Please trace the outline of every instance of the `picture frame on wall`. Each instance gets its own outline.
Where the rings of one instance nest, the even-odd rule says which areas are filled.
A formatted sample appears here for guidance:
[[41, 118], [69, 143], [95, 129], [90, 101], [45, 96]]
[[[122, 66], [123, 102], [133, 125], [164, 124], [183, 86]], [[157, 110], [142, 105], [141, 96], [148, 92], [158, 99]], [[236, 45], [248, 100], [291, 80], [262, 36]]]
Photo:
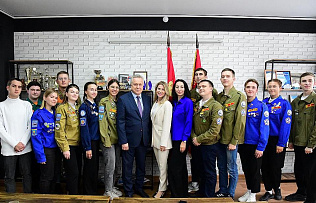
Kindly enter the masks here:
[[134, 70], [133, 75], [138, 75], [142, 76], [144, 80], [145, 88], [147, 91], [148, 87], [148, 75], [147, 71], [135, 71]]
[[120, 89], [128, 89], [129, 87], [129, 81], [130, 77], [129, 74], [119, 74], [118, 76], [118, 80], [120, 84]]
[[[271, 78], [272, 70], [265, 70], [264, 73], [265, 87], [267, 91], [268, 84], [268, 81], [271, 80]], [[272, 76], [272, 79], [277, 78], [276, 77], [276, 71], [272, 71], [274, 72]]]
[[282, 89], [291, 89], [291, 84], [292, 86], [291, 79], [291, 75], [290, 71], [276, 71], [276, 78], [280, 80], [282, 83]]
[[300, 75], [301, 77], [302, 73], [291, 73], [291, 83], [292, 89], [300, 89], [300, 83], [299, 85], [300, 79]]

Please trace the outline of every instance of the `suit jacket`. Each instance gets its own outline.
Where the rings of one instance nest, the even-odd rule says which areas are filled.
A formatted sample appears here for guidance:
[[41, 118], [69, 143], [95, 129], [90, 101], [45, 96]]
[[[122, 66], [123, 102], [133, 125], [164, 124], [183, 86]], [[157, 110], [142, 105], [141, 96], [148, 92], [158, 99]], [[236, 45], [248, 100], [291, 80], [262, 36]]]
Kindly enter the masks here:
[[172, 104], [168, 101], [166, 101], [162, 104], [155, 103], [152, 108], [151, 114], [152, 126], [152, 146], [160, 150], [160, 146], [165, 146], [167, 150], [172, 148], [171, 133], [172, 110], [173, 109]]
[[117, 104], [117, 130], [119, 143], [120, 145], [128, 143], [130, 147], [138, 147], [142, 141], [145, 146], [149, 145], [151, 138], [151, 125], [150, 114], [151, 104], [150, 97], [142, 93], [141, 95], [143, 106], [143, 112], [141, 117], [137, 106], [133, 96], [131, 92], [129, 92], [120, 97], [119, 98]]

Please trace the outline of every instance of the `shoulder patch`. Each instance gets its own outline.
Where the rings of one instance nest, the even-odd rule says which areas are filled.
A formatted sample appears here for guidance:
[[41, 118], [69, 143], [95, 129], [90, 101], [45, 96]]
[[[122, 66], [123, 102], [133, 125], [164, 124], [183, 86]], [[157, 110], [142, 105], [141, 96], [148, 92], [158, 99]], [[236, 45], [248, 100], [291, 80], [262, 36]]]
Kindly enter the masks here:
[[269, 119], [265, 119], [264, 122], [265, 125], [269, 125]]
[[32, 136], [36, 136], [37, 134], [37, 129], [32, 129]]
[[80, 118], [80, 126], [86, 126], [86, 118]]
[[222, 123], [222, 119], [220, 118], [218, 118], [217, 121], [217, 125], [220, 125]]
[[241, 102], [241, 107], [244, 107], [242, 108], [246, 107], [246, 102], [244, 101]]
[[223, 110], [219, 109], [221, 110], [218, 110], [218, 115], [222, 117], [223, 115]]
[[58, 123], [55, 124], [55, 129], [58, 130], [60, 129], [60, 124]]
[[291, 116], [292, 115], [292, 111], [290, 110], [288, 110], [287, 113], [288, 116]]
[[244, 116], [246, 115], [246, 113], [245, 109], [242, 109], [241, 111], [241, 115]]
[[83, 109], [82, 111], [81, 109], [80, 114], [82, 117], [86, 115], [86, 113]]
[[99, 113], [104, 113], [104, 106], [100, 106], [99, 109]]
[[56, 121], [60, 121], [61, 117], [61, 114], [59, 113], [57, 114], [56, 115]]
[[286, 121], [287, 124], [290, 124], [291, 122], [291, 120], [288, 116], [285, 121]]
[[269, 117], [269, 112], [267, 111], [265, 111], [264, 114], [265, 117]]
[[104, 115], [100, 115], [99, 113], [99, 120], [102, 121]]
[[38, 120], [33, 120], [32, 122], [32, 126], [30, 127], [34, 128], [37, 128], [38, 124]]

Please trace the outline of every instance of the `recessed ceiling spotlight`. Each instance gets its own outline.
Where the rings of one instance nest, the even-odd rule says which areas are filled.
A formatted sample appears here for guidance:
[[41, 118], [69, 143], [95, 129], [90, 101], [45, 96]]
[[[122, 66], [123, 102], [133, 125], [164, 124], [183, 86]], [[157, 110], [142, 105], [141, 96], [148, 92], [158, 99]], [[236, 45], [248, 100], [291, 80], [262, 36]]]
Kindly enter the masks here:
[[169, 19], [168, 16], [164, 16], [163, 18], [163, 22], [166, 23], [170, 20]]

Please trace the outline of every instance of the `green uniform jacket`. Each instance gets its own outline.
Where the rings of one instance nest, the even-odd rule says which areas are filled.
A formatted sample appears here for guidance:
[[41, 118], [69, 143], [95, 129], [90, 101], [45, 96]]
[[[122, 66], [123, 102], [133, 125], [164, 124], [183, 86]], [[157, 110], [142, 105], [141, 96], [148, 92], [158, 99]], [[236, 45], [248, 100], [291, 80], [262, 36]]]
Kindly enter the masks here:
[[40, 108], [42, 104], [42, 100], [40, 99], [38, 99], [38, 101], [37, 105], [32, 102], [28, 97], [26, 100], [26, 101], [30, 102], [32, 106], [33, 113]]
[[191, 135], [192, 138], [197, 137], [197, 142], [198, 142], [204, 145], [211, 145], [217, 143], [220, 138], [220, 131], [222, 123], [223, 116], [223, 112], [221, 104], [217, 102], [214, 98], [210, 98], [200, 109], [199, 107], [199, 103], [196, 104], [194, 109], [193, 122], [192, 134]]
[[224, 115], [223, 122], [220, 134], [221, 138], [220, 142], [223, 144], [231, 144], [235, 145], [239, 144], [243, 144], [244, 140], [244, 136], [246, 120], [247, 104], [245, 95], [241, 92], [232, 87], [229, 92], [228, 95], [224, 95], [224, 91], [218, 95], [217, 100], [223, 107]]
[[[196, 92], [196, 88], [192, 89], [190, 90], [191, 98], [192, 102], [193, 100], [193, 104], [195, 107], [195, 104], [199, 102], [201, 98], [201, 97], [197, 91]], [[213, 87], [212, 95], [215, 100], [216, 100], [216, 99], [218, 95], [218, 91], [214, 88]]]
[[62, 151], [63, 152], [68, 151], [70, 150], [69, 146], [78, 146], [80, 141], [80, 134], [79, 117], [78, 113], [79, 105], [76, 106], [76, 110], [72, 108], [69, 103], [65, 103], [58, 106], [56, 112], [55, 134], [55, 139], [59, 147]]
[[104, 146], [107, 147], [111, 147], [112, 144], [117, 144], [118, 142], [118, 137], [116, 127], [116, 118], [117, 110], [116, 103], [109, 97], [111, 96], [108, 96], [100, 100], [99, 107], [99, 124], [100, 128], [101, 140]]
[[316, 145], [316, 125], [315, 121], [316, 117], [316, 95], [313, 91], [305, 100], [301, 100], [302, 94], [292, 101], [291, 105], [293, 114], [292, 117], [292, 126], [290, 135], [289, 140], [290, 143], [292, 143], [297, 146], [306, 146], [312, 148]]

